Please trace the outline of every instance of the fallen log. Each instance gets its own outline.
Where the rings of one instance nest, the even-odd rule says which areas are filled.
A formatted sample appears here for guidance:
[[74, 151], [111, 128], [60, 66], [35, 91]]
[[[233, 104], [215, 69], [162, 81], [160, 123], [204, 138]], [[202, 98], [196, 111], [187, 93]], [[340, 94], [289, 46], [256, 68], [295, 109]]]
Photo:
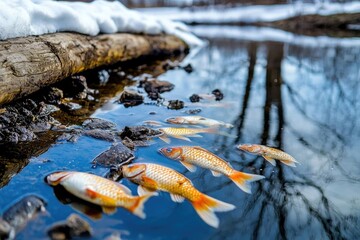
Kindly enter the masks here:
[[74, 74], [105, 65], [109, 65], [124, 61], [135, 59], [143, 56], [160, 55], [166, 55], [185, 51], [189, 48], [184, 42], [175, 36], [167, 35], [149, 36], [120, 33], [116, 34], [106, 34], [93, 37], [74, 33], [57, 33], [45, 35], [11, 39], [0, 42], [0, 105], [4, 104], [23, 97], [32, 93], [46, 86], [50, 85]]

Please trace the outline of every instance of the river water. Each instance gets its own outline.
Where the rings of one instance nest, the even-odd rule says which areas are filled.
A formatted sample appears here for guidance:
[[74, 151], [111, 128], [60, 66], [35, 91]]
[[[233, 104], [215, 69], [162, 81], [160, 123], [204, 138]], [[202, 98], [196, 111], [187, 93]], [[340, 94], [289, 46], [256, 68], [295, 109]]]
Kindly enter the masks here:
[[[63, 204], [43, 179], [48, 173], [58, 170], [75, 170], [104, 175], [108, 169], [99, 167], [94, 169], [90, 163], [93, 158], [109, 147], [111, 143], [83, 136], [75, 143], [65, 142], [55, 143], [41, 153], [35, 153], [27, 159], [29, 163], [4, 186], [0, 190], [0, 212], [21, 196], [32, 193], [42, 196], [48, 203], [47, 214], [32, 221], [17, 235], [18, 239], [47, 239], [46, 229], [54, 223], [66, 219], [71, 213], [76, 212], [89, 221], [94, 230], [93, 239], [102, 239], [115, 232], [120, 232], [124, 239], [360, 239], [359, 223], [360, 213], [360, 161], [358, 151], [360, 144], [360, 46], [358, 38], [337, 38], [303, 37], [295, 35], [280, 36], [279, 31], [265, 28], [233, 27], [227, 30], [223, 27], [197, 26], [193, 30], [208, 40], [208, 45], [195, 56], [187, 60], [195, 69], [189, 74], [180, 69], [167, 71], [158, 78], [175, 83], [175, 90], [161, 95], [167, 100], [178, 99], [185, 101], [187, 108], [180, 110], [170, 110], [163, 106], [149, 104], [126, 108], [114, 102], [123, 87], [118, 88], [91, 116], [110, 120], [117, 124], [119, 129], [125, 126], [141, 124], [145, 120], [163, 121], [168, 117], [185, 115], [184, 110], [199, 108], [203, 111], [198, 115], [234, 124], [234, 128], [223, 130], [235, 137], [212, 134], [205, 135], [201, 138], [193, 138], [191, 142], [173, 139], [170, 145], [185, 145], [200, 146], [213, 152], [230, 162], [233, 167], [244, 172], [262, 174], [266, 179], [252, 184], [252, 194], [243, 193], [227, 177], [214, 178], [208, 170], [200, 169], [191, 174], [179, 163], [168, 159], [157, 153], [158, 148], [169, 145], [156, 138], [151, 146], [137, 149], [135, 162], [152, 162], [173, 168], [188, 177], [199, 190], [213, 197], [235, 205], [236, 209], [230, 212], [217, 214], [221, 224], [217, 230], [205, 224], [187, 201], [181, 204], [172, 202], [167, 192], [152, 198], [145, 204], [146, 219], [142, 220], [122, 209], [111, 215], [102, 214], [101, 220], [92, 219], [70, 204]], [[238, 151], [235, 146], [242, 143], [253, 143], [273, 146], [284, 150], [296, 158], [301, 164], [294, 168], [279, 164], [275, 167], [259, 157]], [[194, 93], [208, 93], [217, 88], [221, 90], [225, 97], [222, 101], [196, 106], [190, 103], [188, 97]], [[124, 184], [136, 194], [136, 186], [125, 179]], [[136, 82], [128, 82], [132, 87], [136, 90]]]

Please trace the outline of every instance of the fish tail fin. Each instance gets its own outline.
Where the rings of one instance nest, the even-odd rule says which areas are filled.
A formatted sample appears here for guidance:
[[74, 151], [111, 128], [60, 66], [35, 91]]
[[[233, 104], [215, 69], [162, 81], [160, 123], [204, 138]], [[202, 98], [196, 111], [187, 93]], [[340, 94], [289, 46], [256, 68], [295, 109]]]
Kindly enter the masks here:
[[204, 194], [202, 194], [198, 200], [192, 202], [192, 204], [194, 208], [201, 218], [209, 225], [215, 228], [219, 227], [219, 221], [218, 217], [214, 213], [215, 211], [220, 212], [224, 212], [232, 210], [236, 207], [235, 206], [231, 204], [220, 201], [216, 199], [210, 197]]
[[300, 163], [298, 162], [293, 158], [289, 159], [279, 159], [279, 161], [286, 165], [293, 167], [296, 167], [295, 163], [299, 163], [298, 164]]
[[135, 197], [134, 203], [129, 209], [129, 211], [133, 213], [135, 215], [143, 219], [147, 218], [146, 217], [146, 215], [143, 211], [144, 207], [144, 203], [151, 197], [155, 195], [154, 193], [150, 193], [142, 196]]
[[266, 177], [260, 175], [244, 173], [239, 171], [235, 171], [235, 169], [233, 173], [229, 175], [229, 178], [242, 190], [247, 193], [251, 194], [251, 189], [250, 182], [252, 182], [260, 180]]

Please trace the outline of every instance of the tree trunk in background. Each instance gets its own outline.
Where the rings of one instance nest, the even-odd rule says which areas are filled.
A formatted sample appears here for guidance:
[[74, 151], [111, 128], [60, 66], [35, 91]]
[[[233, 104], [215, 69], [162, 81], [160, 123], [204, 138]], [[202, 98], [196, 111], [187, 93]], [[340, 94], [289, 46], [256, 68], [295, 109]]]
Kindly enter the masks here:
[[92, 37], [73, 33], [56, 33], [40, 36], [33, 36], [22, 38], [18, 38], [0, 41], [0, 105], [1, 105], [30, 94], [45, 86], [50, 85], [74, 74], [105, 65], [110, 65], [119, 62], [138, 58], [143, 56], [172, 54], [178, 52], [185, 52], [189, 47], [181, 40], [174, 36], [164, 35], [154, 36], [138, 35], [121, 33], [117, 34], [109, 34]]

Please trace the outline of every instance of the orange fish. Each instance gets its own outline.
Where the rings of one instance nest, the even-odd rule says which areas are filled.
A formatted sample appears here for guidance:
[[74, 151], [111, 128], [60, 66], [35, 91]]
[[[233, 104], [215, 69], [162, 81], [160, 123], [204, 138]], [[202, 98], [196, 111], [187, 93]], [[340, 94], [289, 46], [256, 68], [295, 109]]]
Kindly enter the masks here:
[[180, 128], [167, 127], [157, 129], [165, 134], [159, 137], [159, 138], [165, 142], [170, 144], [170, 138], [169, 140], [168, 136], [188, 141], [192, 141], [187, 137], [201, 137], [203, 136], [197, 134], [200, 133], [214, 133], [227, 136], [234, 137], [223, 132], [219, 132], [217, 128]]
[[159, 150], [160, 153], [169, 158], [175, 160], [179, 160], [189, 171], [194, 172], [196, 169], [195, 165], [211, 170], [212, 174], [217, 177], [222, 174], [230, 178], [239, 188], [248, 193], [251, 193], [251, 188], [249, 182], [257, 181], [264, 178], [264, 176], [252, 174], [244, 173], [236, 170], [231, 167], [229, 163], [212, 153], [200, 147], [196, 146], [195, 147], [189, 146], [182, 146], [178, 147], [166, 147]]
[[253, 154], [258, 155], [263, 157], [273, 165], [276, 166], [276, 164], [275, 159], [276, 159], [287, 165], [292, 167], [296, 167], [295, 163], [299, 163], [297, 160], [290, 155], [280, 150], [262, 145], [252, 144], [244, 144], [236, 146], [239, 149]]
[[65, 171], [63, 172], [56, 172], [49, 175], [46, 178], [47, 183], [52, 186], [55, 186], [59, 184], [72, 194], [84, 200], [101, 206], [104, 212], [109, 214], [115, 212], [117, 207], [123, 207], [137, 216], [141, 218], [145, 218], [145, 214], [143, 211], [143, 205], [152, 195], [150, 194], [142, 196], [132, 196], [130, 190], [125, 186], [119, 183], [91, 174], [79, 172]]
[[144, 193], [151, 192], [158, 190], [169, 192], [172, 200], [176, 202], [183, 202], [185, 198], [190, 201], [196, 211], [205, 222], [211, 226], [217, 228], [219, 224], [219, 220], [215, 214], [214, 211], [223, 212], [233, 210], [236, 206], [212, 198], [202, 193], [195, 188], [190, 180], [181, 174], [169, 168], [160, 165], [147, 163], [137, 163], [139, 164], [134, 164], [122, 166], [123, 175], [131, 181], [135, 183], [139, 184], [138, 191], [139, 195]]

